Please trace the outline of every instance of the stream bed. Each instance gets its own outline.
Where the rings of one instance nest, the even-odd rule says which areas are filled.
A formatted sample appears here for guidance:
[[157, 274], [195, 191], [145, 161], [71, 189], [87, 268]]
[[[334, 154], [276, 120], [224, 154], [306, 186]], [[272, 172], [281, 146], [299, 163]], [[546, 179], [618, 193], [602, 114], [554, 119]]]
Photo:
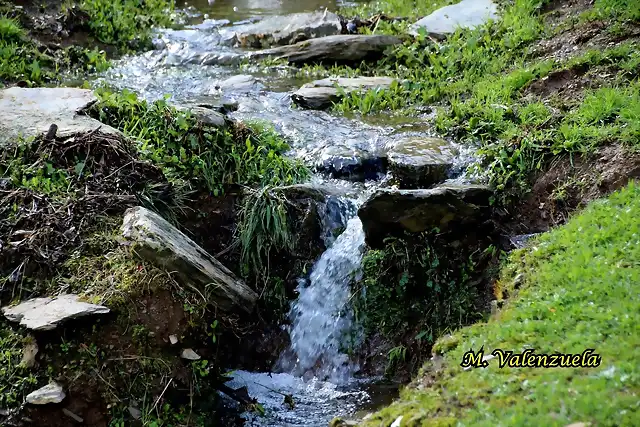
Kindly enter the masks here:
[[[282, 66], [268, 68], [238, 65], [242, 52], [221, 42], [223, 33], [241, 21], [258, 19], [262, 16], [336, 8], [345, 3], [333, 0], [200, 0], [181, 4], [189, 9], [189, 22], [181, 30], [161, 30], [155, 42], [155, 50], [120, 60], [94, 84], [105, 83], [116, 89], [127, 89], [150, 101], [170, 95], [170, 102], [176, 104], [219, 105], [230, 102], [237, 106], [231, 117], [240, 121], [263, 120], [272, 124], [291, 144], [291, 156], [299, 158], [312, 167], [325, 171], [346, 168], [364, 158], [375, 158], [397, 139], [409, 136], [433, 136], [427, 116], [400, 119], [385, 117], [363, 120], [334, 115], [323, 111], [308, 111], [292, 107], [290, 94], [311, 78], [297, 77], [292, 67]], [[345, 335], [358, 336], [347, 308], [351, 281], [358, 272], [365, 245], [362, 225], [356, 214], [358, 206], [383, 178], [380, 174], [369, 176], [368, 182], [354, 182], [328, 177], [315, 175], [314, 180], [333, 183], [347, 190], [332, 210], [334, 218], [325, 217], [325, 223], [339, 221], [346, 231], [336, 237], [326, 232], [327, 250], [316, 262], [309, 276], [299, 280], [299, 300], [292, 302], [290, 314], [291, 348], [283, 354], [271, 373], [236, 371], [227, 385], [234, 388], [247, 387], [250, 396], [257, 399], [266, 412], [262, 415], [244, 414], [249, 426], [272, 427], [322, 427], [336, 416], [349, 417], [388, 403], [397, 393], [397, 387], [388, 387], [375, 378], [358, 378], [358, 368], [341, 349]], [[293, 396], [293, 406], [283, 399], [288, 395]]]

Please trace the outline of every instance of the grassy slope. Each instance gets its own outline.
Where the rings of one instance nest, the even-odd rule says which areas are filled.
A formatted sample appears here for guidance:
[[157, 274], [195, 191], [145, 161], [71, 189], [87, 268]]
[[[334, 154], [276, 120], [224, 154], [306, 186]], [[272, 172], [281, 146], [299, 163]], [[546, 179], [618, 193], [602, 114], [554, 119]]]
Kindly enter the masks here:
[[[543, 168], [546, 162], [558, 154], [592, 153], [599, 145], [618, 141], [636, 150], [640, 143], [638, 120], [640, 89], [638, 78], [640, 60], [637, 38], [573, 54], [575, 58], [551, 59], [533, 52], [542, 39], [552, 40], [565, 34], [587, 32], [591, 25], [604, 25], [603, 38], [611, 40], [625, 40], [640, 21], [640, 9], [634, 0], [597, 0], [591, 9], [553, 26], [544, 18], [544, 9], [551, 2], [543, 0], [515, 0], [502, 3], [502, 19], [473, 30], [459, 30], [443, 42], [407, 42], [376, 64], [363, 64], [357, 69], [330, 70], [345, 75], [386, 75], [409, 81], [386, 90], [350, 94], [334, 107], [337, 111], [367, 114], [383, 111], [407, 114], [426, 105], [437, 105], [436, 127], [439, 131], [467, 143], [477, 145], [484, 161], [479, 168], [496, 188], [504, 191], [504, 196], [521, 194], [527, 191], [529, 175]], [[578, 69], [600, 85], [602, 89], [586, 89], [567, 99], [527, 96], [527, 87], [556, 71]], [[421, 16], [450, 1], [443, 1], [417, 6], [410, 0], [382, 0], [349, 12], [360, 15], [382, 12], [393, 16]], [[379, 25], [376, 32], [403, 32], [407, 23], [389, 24]]]
[[[639, 395], [640, 391], [640, 336], [637, 323], [640, 301], [637, 287], [640, 279], [640, 184], [632, 184], [604, 200], [595, 202], [563, 226], [539, 237], [528, 248], [513, 253], [503, 275], [502, 282], [521, 284], [521, 288], [507, 306], [486, 323], [465, 328], [437, 344], [435, 349], [444, 353], [444, 368], [438, 370], [426, 365], [413, 387], [405, 390], [400, 400], [365, 422], [364, 426], [387, 426], [399, 416], [404, 416], [401, 426], [452, 425], [555, 425], [562, 426], [575, 422], [590, 422], [600, 425], [633, 426], [640, 417]], [[580, 353], [590, 347], [603, 357], [599, 368], [499, 369], [495, 358], [488, 368], [463, 371], [459, 364], [464, 353], [471, 348], [477, 352], [483, 345], [487, 354], [497, 348], [519, 352], [529, 348], [539, 353]]]

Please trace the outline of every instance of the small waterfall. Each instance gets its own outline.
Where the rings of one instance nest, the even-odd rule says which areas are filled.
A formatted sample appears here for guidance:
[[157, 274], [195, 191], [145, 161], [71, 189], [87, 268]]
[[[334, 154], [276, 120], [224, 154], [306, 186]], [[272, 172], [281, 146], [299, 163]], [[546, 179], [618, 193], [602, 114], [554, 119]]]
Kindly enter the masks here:
[[[343, 343], [348, 341], [344, 335], [352, 333], [352, 317], [347, 305], [351, 294], [350, 284], [359, 270], [365, 243], [365, 238], [361, 221], [356, 215], [357, 207], [354, 201], [342, 199], [342, 203], [329, 200], [325, 220], [326, 238], [328, 248], [314, 265], [308, 280], [301, 279], [298, 287], [299, 297], [292, 305], [290, 313], [292, 324], [290, 330], [291, 350], [283, 355], [278, 364], [279, 368], [299, 376], [307, 374], [339, 384], [347, 382], [357, 367], [351, 364], [342, 347]], [[347, 216], [346, 229], [334, 240], [331, 233], [341, 216]], [[348, 209], [335, 209], [341, 206]]]

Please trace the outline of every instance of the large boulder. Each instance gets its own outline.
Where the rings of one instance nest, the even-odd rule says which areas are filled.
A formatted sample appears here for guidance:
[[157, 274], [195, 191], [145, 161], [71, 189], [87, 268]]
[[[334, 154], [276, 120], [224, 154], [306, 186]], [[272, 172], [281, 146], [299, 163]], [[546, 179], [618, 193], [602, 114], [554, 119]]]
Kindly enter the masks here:
[[28, 300], [14, 306], [7, 306], [2, 308], [2, 312], [9, 321], [18, 322], [27, 329], [39, 331], [53, 330], [61, 323], [67, 320], [95, 314], [102, 314], [109, 313], [110, 310], [106, 307], [81, 301], [79, 295], [66, 294], [54, 297], [36, 298]]
[[99, 128], [103, 133], [120, 134], [117, 130], [94, 119], [78, 113], [96, 103], [97, 99], [91, 90], [71, 88], [27, 88], [13, 87], [6, 89], [0, 90], [0, 147], [11, 145], [17, 142], [21, 138], [27, 139], [47, 134], [52, 124], [57, 125], [57, 136], [64, 138], [75, 134], [93, 131]]
[[391, 235], [399, 235], [404, 232], [417, 233], [437, 228], [441, 231], [447, 231], [456, 226], [463, 226], [476, 223], [485, 217], [493, 193], [488, 187], [479, 185], [466, 185], [462, 186], [444, 185], [433, 189], [419, 190], [405, 190], [381, 189], [375, 192], [359, 209], [358, 215], [362, 222], [368, 244], [372, 247], [378, 247], [383, 239]]
[[292, 94], [292, 99], [298, 106], [309, 109], [326, 109], [339, 100], [345, 94], [360, 90], [383, 89], [389, 88], [395, 79], [387, 77], [358, 77], [356, 78], [330, 78], [313, 81], [302, 86], [299, 90]]
[[301, 13], [269, 17], [255, 23], [236, 26], [221, 30], [224, 41], [228, 44], [244, 47], [255, 48], [262, 48], [286, 45], [314, 38], [340, 34], [342, 29], [340, 18], [336, 14], [326, 11], [322, 12]]
[[283, 59], [293, 64], [318, 63], [359, 63], [364, 60], [378, 60], [388, 48], [402, 43], [398, 37], [383, 35], [335, 35], [315, 39], [312, 39], [294, 44], [250, 53], [248, 58], [259, 59], [268, 58]]
[[463, 0], [456, 4], [443, 7], [437, 10], [413, 24], [410, 29], [410, 33], [416, 36], [422, 27], [429, 35], [441, 38], [456, 31], [459, 27], [466, 28], [473, 28], [483, 24], [491, 19], [498, 19], [498, 13], [497, 5], [491, 0]]
[[388, 167], [393, 176], [399, 181], [400, 187], [404, 189], [417, 188], [427, 188], [446, 180], [451, 169], [456, 155], [456, 150], [450, 143], [443, 139], [426, 137], [411, 137], [398, 141], [387, 153]]
[[123, 236], [132, 243], [135, 253], [142, 258], [167, 271], [175, 272], [179, 281], [182, 285], [203, 291], [206, 287], [212, 292], [214, 300], [210, 302], [223, 311], [243, 310], [251, 313], [257, 299], [258, 295], [218, 261], [199, 246], [183, 233], [157, 214], [143, 207], [134, 207], [126, 211], [121, 231]]

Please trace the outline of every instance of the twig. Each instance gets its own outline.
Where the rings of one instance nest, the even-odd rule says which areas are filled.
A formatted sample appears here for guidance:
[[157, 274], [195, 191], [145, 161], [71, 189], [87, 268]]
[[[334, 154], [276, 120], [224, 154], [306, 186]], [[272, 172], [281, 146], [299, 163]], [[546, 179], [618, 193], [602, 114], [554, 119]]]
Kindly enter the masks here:
[[171, 378], [168, 382], [161, 394], [156, 400], [154, 405], [150, 412], [152, 412], [155, 410], [159, 402], [164, 395], [167, 389], [172, 382], [173, 380], [173, 378]]

